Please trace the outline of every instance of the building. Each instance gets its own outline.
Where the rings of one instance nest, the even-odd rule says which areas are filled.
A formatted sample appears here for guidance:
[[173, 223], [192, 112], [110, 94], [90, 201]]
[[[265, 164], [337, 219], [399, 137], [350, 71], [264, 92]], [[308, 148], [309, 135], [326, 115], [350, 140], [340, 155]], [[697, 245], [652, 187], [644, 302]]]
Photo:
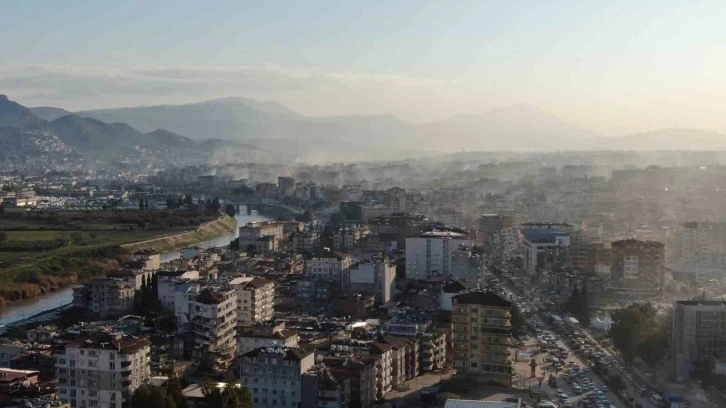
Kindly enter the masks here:
[[358, 240], [361, 238], [361, 233], [359, 229], [351, 228], [343, 228], [338, 230], [333, 233], [333, 249], [337, 251], [344, 251], [354, 249]]
[[352, 257], [347, 254], [331, 251], [324, 251], [314, 255], [308, 260], [306, 260], [305, 269], [305, 275], [318, 280], [323, 280], [338, 283], [341, 288], [345, 287], [345, 280], [349, 275], [349, 270], [353, 263]]
[[238, 349], [238, 354], [242, 354], [261, 347], [267, 347], [282, 346], [290, 348], [297, 348], [300, 337], [298, 332], [295, 330], [286, 329], [285, 322], [277, 324], [260, 324], [252, 326], [242, 332], [238, 337], [237, 343]]
[[612, 250], [610, 245], [603, 242], [595, 241], [597, 242], [590, 242], [572, 243], [570, 254], [571, 263], [572, 267], [584, 271], [593, 273], [606, 274], [610, 274]]
[[177, 290], [175, 301], [175, 311], [177, 322], [178, 344], [174, 346], [177, 353], [184, 354], [191, 352], [194, 357], [205, 359], [212, 359], [215, 366], [226, 367], [232, 359], [236, 350], [236, 341], [235, 337], [237, 321], [237, 290], [228, 287], [204, 288], [196, 285], [183, 292]]
[[83, 284], [73, 287], [73, 307], [82, 309], [98, 317], [106, 317], [124, 315], [133, 312], [135, 289], [134, 284], [119, 280], [108, 278], [99, 278]]
[[726, 223], [702, 222], [689, 222], [684, 224], [676, 237], [676, 266], [674, 270], [674, 274], [686, 277], [709, 277], [720, 278], [726, 276]]
[[568, 232], [551, 228], [544, 228], [537, 227], [524, 230], [523, 251], [524, 268], [530, 276], [538, 273], [541, 268], [547, 264], [547, 258], [549, 250], [556, 250], [569, 248], [570, 242], [570, 236]]
[[6, 343], [0, 344], [0, 368], [8, 368], [11, 366], [11, 362], [13, 358], [25, 352], [26, 347], [27, 346], [23, 344], [18, 342], [16, 343]]
[[69, 402], [75, 407], [97, 407], [120, 408], [126, 404], [130, 394], [140, 386], [148, 381], [151, 375], [149, 365], [150, 342], [146, 339], [126, 336], [119, 334], [110, 334], [70, 342], [55, 350], [58, 384], [58, 397], [65, 402]]
[[230, 287], [235, 289], [237, 296], [237, 325], [251, 325], [260, 322], [265, 322], [271, 320], [274, 315], [274, 282], [270, 280], [262, 278], [253, 278], [243, 277], [232, 280], [229, 284]]
[[511, 302], [492, 292], [471, 292], [454, 296], [452, 300], [453, 364], [459, 374], [473, 381], [484, 383], [495, 383], [505, 386], [511, 386], [512, 364], [509, 348], [511, 341]]
[[292, 251], [300, 253], [312, 253], [320, 249], [320, 233], [313, 231], [309, 232], [300, 232], [292, 234]]
[[657, 241], [642, 241], [634, 239], [629, 239], [612, 242], [611, 272], [612, 277], [620, 292], [644, 295], [658, 293], [664, 284], [665, 272], [665, 249], [663, 244]]
[[344, 289], [348, 293], [359, 293], [367, 295], [374, 296], [376, 303], [381, 304], [385, 304], [393, 298], [395, 287], [394, 283], [396, 275], [396, 264], [390, 261], [380, 258], [358, 262], [349, 268], [349, 277], [346, 281], [348, 286]]
[[290, 196], [294, 193], [295, 189], [295, 179], [291, 177], [280, 176], [278, 179], [278, 186], [280, 193], [284, 196]]
[[351, 379], [342, 375], [338, 375], [323, 364], [321, 364], [304, 373], [301, 378], [302, 388], [302, 399], [301, 408], [349, 408], [351, 401]]
[[249, 389], [252, 395], [252, 408], [300, 407], [302, 401], [302, 375], [313, 367], [315, 363], [315, 356], [313, 352], [279, 346], [277, 347], [260, 348], [247, 352], [241, 356], [241, 384]]
[[385, 200], [384, 202], [387, 207], [391, 209], [392, 212], [396, 213], [405, 212], [407, 209], [407, 199], [406, 190], [402, 188], [398, 187], [394, 187], [389, 189], [385, 191]]
[[452, 252], [451, 273], [450, 275], [452, 279], [463, 279], [483, 282], [486, 267], [484, 251], [479, 247], [474, 247], [462, 245]]
[[443, 408], [519, 408], [523, 407], [521, 399], [514, 397], [513, 398], [509, 398], [505, 401], [469, 400], [451, 399], [447, 399]]
[[364, 362], [361, 357], [347, 355], [345, 356], [324, 356], [322, 362], [337, 376], [342, 376], [350, 379], [350, 386], [351, 392], [350, 407], [365, 408], [372, 407], [375, 399], [376, 388], [375, 363]]
[[378, 340], [392, 346], [392, 385], [397, 386], [416, 377], [420, 374], [419, 354], [420, 352], [419, 339], [412, 337], [408, 337], [388, 335], [384, 335]]
[[254, 246], [259, 239], [269, 236], [273, 237], [275, 243], [275, 247], [279, 246], [279, 242], [284, 238], [284, 228], [281, 223], [273, 222], [251, 222], [239, 228], [239, 249], [244, 250], [251, 245]]
[[371, 296], [366, 296], [359, 294], [349, 294], [337, 298], [333, 300], [333, 312], [336, 317], [348, 317], [356, 319], [366, 319], [371, 313], [375, 306], [375, 299]]
[[695, 301], [676, 301], [673, 310], [673, 320], [671, 345], [673, 349], [674, 377], [678, 382], [689, 381], [691, 373], [697, 370], [697, 363], [707, 361], [712, 358], [719, 360], [726, 359], [726, 301]]
[[446, 334], [442, 331], [436, 329], [432, 326], [430, 318], [404, 313], [399, 313], [394, 315], [392, 319], [388, 321], [384, 324], [384, 329], [387, 334], [398, 336], [408, 337], [417, 339], [419, 343], [419, 372], [427, 372], [437, 369], [441, 369], [445, 367], [447, 362], [447, 343]]
[[24, 370], [18, 369], [0, 368], [0, 401], [2, 401], [4, 406], [8, 406], [8, 402], [7, 399], [11, 397], [11, 393], [18, 390], [24, 386], [34, 386], [38, 384], [39, 376], [40, 372], [33, 370]]
[[477, 221], [477, 243], [480, 245], [487, 246], [492, 244], [492, 237], [499, 232], [503, 230], [512, 228], [515, 222], [513, 209], [497, 213], [481, 214]]
[[435, 276], [451, 276], [452, 270], [452, 257], [454, 252], [462, 245], [471, 246], [472, 242], [464, 231], [456, 230], [440, 230], [434, 229], [406, 239], [406, 277], [410, 279], [427, 280]]
[[184, 271], [178, 270], [180, 271], [161, 271], [157, 272], [157, 297], [164, 309], [171, 311], [175, 311], [174, 303], [175, 297], [175, 293], [179, 287], [195, 280], [199, 279], [199, 272], [195, 270]]

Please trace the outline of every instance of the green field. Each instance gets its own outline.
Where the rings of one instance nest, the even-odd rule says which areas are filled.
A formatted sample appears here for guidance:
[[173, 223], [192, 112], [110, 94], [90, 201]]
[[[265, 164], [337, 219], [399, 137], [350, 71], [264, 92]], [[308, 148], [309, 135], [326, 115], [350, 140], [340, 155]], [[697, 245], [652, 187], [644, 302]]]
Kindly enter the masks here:
[[196, 230], [199, 225], [215, 220], [217, 216], [195, 212], [179, 211], [87, 211], [29, 212], [17, 209], [7, 209], [0, 220], [0, 302], [35, 296], [82, 279], [104, 274], [110, 268], [119, 266], [127, 251], [121, 245], [154, 239]]

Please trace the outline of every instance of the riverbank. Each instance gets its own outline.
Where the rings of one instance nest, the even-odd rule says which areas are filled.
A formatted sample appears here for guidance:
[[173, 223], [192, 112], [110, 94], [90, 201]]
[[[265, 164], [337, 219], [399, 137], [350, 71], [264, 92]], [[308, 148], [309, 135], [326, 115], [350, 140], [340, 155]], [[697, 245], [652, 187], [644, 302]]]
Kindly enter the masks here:
[[198, 244], [216, 237], [230, 234], [236, 231], [237, 223], [234, 218], [223, 215], [218, 218], [203, 224], [195, 230], [180, 232], [132, 243], [120, 244], [102, 244], [79, 247], [71, 246], [55, 250], [52, 254], [39, 253], [31, 258], [25, 258], [23, 263], [1, 270], [2, 285], [0, 285], [0, 307], [12, 306], [12, 302], [34, 298], [55, 292], [83, 280], [105, 275], [109, 271], [120, 267], [119, 260], [140, 249], [153, 249], [160, 252], [169, 251]]
[[196, 245], [222, 235], [235, 232], [237, 228], [237, 223], [235, 218], [224, 215], [213, 221], [204, 224], [195, 230], [139, 242], [121, 245], [121, 248], [126, 252], [132, 253], [141, 250], [146, 250], [150, 249], [160, 252], [166, 252]]

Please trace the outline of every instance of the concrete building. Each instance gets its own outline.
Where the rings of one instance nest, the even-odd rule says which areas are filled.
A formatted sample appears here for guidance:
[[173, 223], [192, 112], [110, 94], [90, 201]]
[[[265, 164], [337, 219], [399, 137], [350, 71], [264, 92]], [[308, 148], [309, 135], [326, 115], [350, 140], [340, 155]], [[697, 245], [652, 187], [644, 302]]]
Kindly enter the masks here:
[[419, 372], [427, 372], [437, 369], [441, 369], [446, 366], [447, 352], [448, 348], [445, 333], [434, 328], [430, 319], [426, 320], [419, 316], [404, 313], [394, 315], [393, 318], [384, 324], [384, 329], [386, 333], [396, 336], [400, 336], [414, 338], [419, 341]]
[[570, 244], [570, 236], [568, 232], [560, 230], [548, 228], [537, 228], [524, 229], [523, 252], [524, 268], [528, 274], [533, 275], [539, 272], [539, 269], [545, 265], [548, 251], [553, 250], [568, 248]]
[[251, 325], [260, 322], [266, 322], [272, 319], [274, 315], [274, 282], [270, 280], [262, 278], [255, 278], [244, 277], [236, 278], [229, 282], [229, 286], [234, 289], [236, 293], [237, 317], [237, 325]]
[[721, 278], [726, 276], [726, 223], [702, 222], [689, 222], [684, 224], [675, 239], [676, 243], [676, 263], [673, 274], [686, 278], [693, 277], [702, 277]]
[[237, 340], [238, 354], [243, 354], [261, 347], [269, 347], [282, 346], [290, 348], [298, 348], [299, 334], [296, 330], [290, 330], [285, 328], [286, 326], [284, 322], [277, 324], [260, 324], [252, 326], [240, 333]]
[[9, 368], [12, 359], [17, 356], [21, 354], [25, 351], [26, 347], [27, 346], [23, 344], [18, 342], [16, 343], [4, 343], [0, 344], [0, 368]]
[[302, 399], [301, 408], [346, 408], [350, 407], [351, 399], [351, 382], [350, 378], [340, 375], [336, 375], [333, 371], [321, 364], [304, 373], [301, 378], [302, 386]]
[[342, 376], [350, 379], [351, 399], [350, 407], [355, 407], [368, 408], [373, 406], [376, 391], [375, 364], [363, 361], [362, 357], [344, 356], [325, 356], [322, 361], [336, 376]]
[[191, 351], [194, 357], [202, 359], [211, 359], [215, 366], [226, 367], [233, 357], [236, 350], [235, 332], [237, 323], [237, 293], [235, 289], [223, 286], [216, 288], [209, 287], [203, 288], [196, 284], [184, 292], [176, 291], [175, 312], [177, 320], [177, 332], [180, 345], [174, 345], [177, 351], [185, 354]]
[[470, 292], [453, 297], [452, 323], [453, 341], [453, 364], [459, 375], [476, 382], [487, 383], [493, 382], [505, 386], [511, 386], [512, 365], [509, 348], [511, 341], [511, 302], [492, 292]]
[[353, 262], [352, 257], [344, 253], [329, 251], [324, 251], [314, 255], [308, 260], [306, 260], [305, 269], [305, 274], [313, 279], [329, 281], [338, 283], [342, 289], [346, 284], [345, 280], [349, 277], [349, 270]]
[[481, 214], [477, 221], [477, 243], [480, 245], [487, 246], [492, 244], [492, 237], [500, 231], [514, 227], [514, 210], [507, 210], [497, 213]]
[[385, 199], [384, 203], [392, 212], [396, 213], [405, 212], [407, 209], [407, 199], [406, 190], [402, 188], [398, 187], [394, 187], [389, 189], [385, 191]]
[[174, 311], [175, 309], [174, 305], [175, 293], [179, 287], [188, 283], [189, 282], [199, 279], [199, 272], [195, 270], [190, 270], [186, 271], [161, 271], [157, 272], [157, 296], [163, 308], [170, 311]]
[[292, 195], [295, 191], [295, 179], [291, 177], [280, 176], [278, 179], [278, 187], [282, 195], [286, 197]]
[[344, 288], [347, 293], [358, 293], [373, 296], [377, 304], [384, 304], [393, 298], [395, 287], [394, 283], [396, 275], [396, 266], [394, 262], [379, 258], [359, 262], [351, 266], [349, 270], [349, 278], [345, 280], [348, 286]]
[[612, 277], [619, 292], [640, 295], [653, 294], [659, 292], [664, 285], [665, 271], [665, 249], [662, 243], [655, 241], [643, 241], [631, 239], [612, 242], [611, 272]]
[[417, 236], [406, 238], [406, 277], [410, 279], [427, 280], [435, 276], [450, 276], [452, 273], [452, 257], [454, 252], [462, 245], [471, 246], [472, 242], [466, 233], [452, 230], [435, 230], [421, 233]]
[[579, 243], [572, 243], [570, 251], [571, 267], [588, 272], [609, 275], [612, 262], [612, 249], [610, 245], [603, 242], [583, 242]]
[[135, 289], [134, 284], [123, 281], [107, 278], [98, 278], [73, 288], [73, 307], [83, 309], [98, 317], [102, 317], [119, 316], [133, 312]]
[[671, 344], [673, 349], [674, 377], [679, 382], [688, 381], [692, 372], [697, 369], [696, 362], [705, 362], [711, 359], [721, 360], [726, 359], [726, 301], [695, 301], [676, 301], [673, 310], [673, 320]]
[[247, 352], [241, 356], [241, 384], [249, 389], [252, 397], [252, 408], [301, 407], [303, 390], [302, 385], [302, 375], [313, 367], [315, 363], [315, 352], [305, 351], [300, 349], [283, 347], [270, 347], [268, 348], [260, 348]]
[[318, 232], [313, 231], [309, 232], [299, 232], [292, 235], [292, 251], [299, 253], [312, 253], [316, 251], [320, 250], [320, 235]]
[[65, 402], [69, 402], [75, 407], [89, 407], [120, 408], [125, 406], [131, 393], [150, 379], [149, 359], [150, 343], [146, 338], [129, 337], [118, 334], [109, 334], [67, 343], [61, 348], [55, 350], [58, 384], [58, 397]]
[[486, 270], [485, 255], [481, 247], [474, 247], [462, 245], [452, 253], [451, 274], [451, 279], [463, 279], [483, 282], [484, 276]]
[[244, 250], [250, 245], [255, 245], [255, 242], [264, 237], [271, 236], [275, 241], [275, 247], [278, 246], [284, 235], [284, 228], [281, 223], [273, 222], [251, 222], [239, 228], [239, 249]]
[[359, 229], [349, 228], [345, 228], [337, 230], [333, 233], [333, 249], [337, 251], [344, 251], [354, 249], [358, 240], [361, 238], [361, 233]]

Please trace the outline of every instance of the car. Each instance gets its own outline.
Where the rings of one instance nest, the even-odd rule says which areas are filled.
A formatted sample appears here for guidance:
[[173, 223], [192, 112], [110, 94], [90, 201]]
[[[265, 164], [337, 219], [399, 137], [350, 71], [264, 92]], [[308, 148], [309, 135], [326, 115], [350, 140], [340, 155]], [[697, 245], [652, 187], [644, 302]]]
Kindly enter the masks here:
[[556, 404], [553, 403], [553, 402], [546, 400], [541, 400], [537, 405], [538, 408], [557, 408]]
[[609, 387], [608, 389], [607, 385], [603, 385], [601, 388], [601, 391], [603, 392], [607, 392], [609, 391]]
[[573, 385], [573, 391], [574, 391], [576, 395], [581, 395], [583, 393], [583, 389], [578, 385]]

